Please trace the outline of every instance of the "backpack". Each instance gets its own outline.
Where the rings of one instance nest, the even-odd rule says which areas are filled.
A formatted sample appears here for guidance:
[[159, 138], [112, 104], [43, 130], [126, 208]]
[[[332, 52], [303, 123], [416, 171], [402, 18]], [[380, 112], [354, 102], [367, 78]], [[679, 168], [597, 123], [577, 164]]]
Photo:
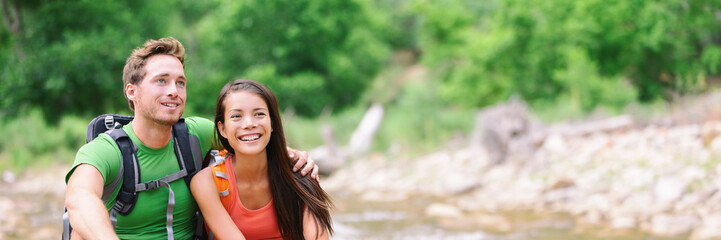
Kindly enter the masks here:
[[[106, 133], [114, 140], [121, 152], [122, 159], [120, 168], [116, 178], [110, 183], [104, 186], [101, 200], [105, 202], [110, 198], [113, 192], [117, 189], [122, 175], [123, 182], [118, 193], [114, 204], [110, 211], [110, 219], [114, 228], [116, 224], [116, 214], [127, 215], [133, 210], [139, 193], [143, 191], [149, 191], [168, 186], [170, 196], [167, 209], [166, 226], [168, 233], [168, 239], [173, 239], [172, 220], [172, 213], [174, 205], [174, 195], [168, 184], [179, 179], [184, 179], [189, 189], [191, 179], [202, 167], [203, 159], [198, 138], [189, 133], [183, 118], [173, 125], [172, 132], [176, 157], [181, 170], [161, 178], [140, 183], [140, 171], [136, 154], [138, 148], [121, 127], [131, 122], [134, 117], [114, 114], [103, 114], [93, 119], [88, 126], [86, 133], [86, 142], [90, 142], [101, 133]], [[203, 219], [199, 209], [196, 213], [197, 224], [194, 239], [202, 239], [204, 235]], [[63, 218], [63, 240], [70, 239], [71, 228], [66, 208]]]

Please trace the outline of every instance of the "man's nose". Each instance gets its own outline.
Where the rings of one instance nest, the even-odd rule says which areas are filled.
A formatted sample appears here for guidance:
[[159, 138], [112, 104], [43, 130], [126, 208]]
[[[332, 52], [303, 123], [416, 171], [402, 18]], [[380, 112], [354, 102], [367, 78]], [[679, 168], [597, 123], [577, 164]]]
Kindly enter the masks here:
[[178, 94], [178, 87], [175, 81], [173, 81], [168, 88], [167, 94], [170, 96], [177, 96]]

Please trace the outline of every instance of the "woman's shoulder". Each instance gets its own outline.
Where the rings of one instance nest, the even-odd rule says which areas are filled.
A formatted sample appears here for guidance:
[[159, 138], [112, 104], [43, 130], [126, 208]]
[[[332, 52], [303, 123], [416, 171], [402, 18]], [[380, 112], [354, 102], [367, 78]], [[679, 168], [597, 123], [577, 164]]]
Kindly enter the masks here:
[[196, 173], [193, 177], [191, 181], [191, 186], [195, 182], [199, 184], [203, 184], [203, 186], [204, 186], [208, 185], [206, 183], [213, 183], [212, 174], [210, 167], [205, 167]]

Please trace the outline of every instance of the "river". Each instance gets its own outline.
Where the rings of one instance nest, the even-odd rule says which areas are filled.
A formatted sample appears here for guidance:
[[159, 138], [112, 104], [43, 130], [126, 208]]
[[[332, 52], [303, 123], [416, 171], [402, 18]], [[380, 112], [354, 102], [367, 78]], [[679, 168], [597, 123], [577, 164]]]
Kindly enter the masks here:
[[665, 237], [651, 236], [645, 233], [634, 231], [609, 231], [599, 227], [577, 225], [572, 217], [567, 214], [552, 214], [540, 215], [529, 212], [507, 212], [502, 215], [512, 220], [512, 230], [508, 232], [496, 232], [464, 228], [463, 226], [444, 224], [442, 219], [428, 217], [425, 212], [426, 206], [440, 199], [418, 196], [402, 202], [371, 203], [359, 201], [353, 196], [330, 192], [336, 204], [336, 209], [332, 214], [335, 231], [334, 239], [448, 239], [471, 240], [481, 239], [514, 240], [569, 240], [573, 239], [596, 240], [609, 239], [632, 240], [666, 240], [687, 239], [689, 236]]

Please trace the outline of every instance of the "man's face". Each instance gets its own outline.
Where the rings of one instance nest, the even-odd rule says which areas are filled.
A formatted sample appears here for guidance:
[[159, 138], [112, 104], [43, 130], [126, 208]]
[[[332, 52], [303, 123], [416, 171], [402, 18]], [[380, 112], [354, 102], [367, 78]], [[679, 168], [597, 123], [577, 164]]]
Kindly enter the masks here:
[[170, 55], [154, 55], [147, 59], [145, 69], [146, 73], [143, 79], [137, 84], [128, 84], [125, 89], [129, 100], [134, 101], [136, 118], [141, 117], [145, 119], [161, 125], [172, 125], [177, 122], [183, 113], [186, 99], [186, 80], [182, 63], [176, 58]]

